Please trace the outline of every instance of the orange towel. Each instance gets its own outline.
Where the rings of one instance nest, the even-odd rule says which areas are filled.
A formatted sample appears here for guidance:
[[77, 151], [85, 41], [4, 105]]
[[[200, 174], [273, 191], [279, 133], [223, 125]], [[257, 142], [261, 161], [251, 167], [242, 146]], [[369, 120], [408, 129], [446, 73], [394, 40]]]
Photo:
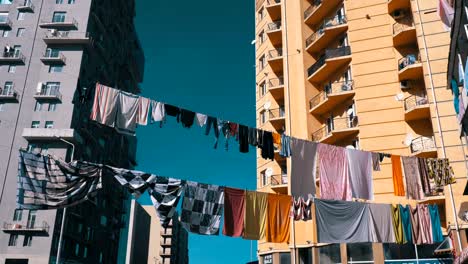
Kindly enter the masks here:
[[277, 133], [272, 133], [273, 138], [273, 142], [274, 144], [281, 145], [281, 135]]
[[266, 233], [265, 237], [267, 242], [280, 243], [289, 243], [290, 237], [290, 212], [292, 204], [292, 197], [287, 195], [283, 195], [273, 194], [268, 194], [268, 199]]
[[393, 175], [394, 195], [399, 196], [405, 196], [405, 192], [404, 188], [403, 179], [400, 156], [396, 155], [392, 155], [391, 158]]

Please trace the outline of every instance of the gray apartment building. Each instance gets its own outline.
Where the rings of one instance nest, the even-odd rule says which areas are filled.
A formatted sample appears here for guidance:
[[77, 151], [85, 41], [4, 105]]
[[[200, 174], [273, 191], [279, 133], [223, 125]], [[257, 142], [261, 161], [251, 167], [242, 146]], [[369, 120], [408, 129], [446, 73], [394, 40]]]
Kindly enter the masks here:
[[[13, 264], [38, 263], [56, 263], [63, 210], [16, 210], [16, 186], [19, 148], [52, 154], [67, 160], [74, 159], [103, 163], [119, 167], [132, 168], [136, 166], [136, 138], [119, 134], [112, 129], [89, 122], [96, 82], [137, 94], [143, 78], [144, 56], [134, 26], [135, 0], [0, 0], [0, 187], [0, 263]], [[125, 249], [126, 238], [118, 239], [125, 234], [130, 201], [126, 192], [112, 179], [104, 177], [104, 188], [95, 199], [67, 209], [61, 251], [60, 263], [116, 263], [121, 248]]]

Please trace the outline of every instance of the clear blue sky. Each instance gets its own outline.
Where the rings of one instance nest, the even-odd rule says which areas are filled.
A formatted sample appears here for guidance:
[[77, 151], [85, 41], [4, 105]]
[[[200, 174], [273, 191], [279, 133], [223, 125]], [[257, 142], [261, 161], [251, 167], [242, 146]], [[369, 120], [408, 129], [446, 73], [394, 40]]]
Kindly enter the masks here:
[[[250, 44], [254, 37], [254, 0], [246, 0], [225, 2], [212, 0], [196, 1], [187, 1], [137, 0], [136, 27], [146, 56], [145, 77], [142, 86], [142, 95], [193, 110], [252, 126], [255, 126], [255, 71], [254, 46]], [[255, 189], [256, 173], [256, 158], [254, 148], [247, 154], [239, 153], [237, 143], [231, 139], [229, 152], [224, 151], [222, 142], [217, 150], [213, 149], [213, 137], [204, 135], [203, 130], [195, 126], [190, 129], [182, 128], [173, 118], [169, 118], [167, 123], [162, 129], [155, 125], [139, 128], [137, 132], [138, 140], [138, 169], [166, 176], [240, 188]], [[244, 263], [250, 260], [251, 243], [242, 239], [222, 236], [204, 236], [189, 234], [189, 249], [190, 263]], [[253, 241], [253, 255], [256, 256], [256, 242]], [[141, 202], [150, 203], [149, 199], [144, 197]]]

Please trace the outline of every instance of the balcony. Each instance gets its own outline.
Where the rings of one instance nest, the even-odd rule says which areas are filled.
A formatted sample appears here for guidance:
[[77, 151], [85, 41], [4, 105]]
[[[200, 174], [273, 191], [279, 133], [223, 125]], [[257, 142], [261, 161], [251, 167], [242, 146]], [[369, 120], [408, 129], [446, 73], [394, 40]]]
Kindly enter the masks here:
[[41, 224], [43, 225], [38, 226], [33, 223], [28, 223], [27, 225], [17, 224], [13, 224], [4, 222], [3, 228], [3, 232], [8, 233], [14, 233], [29, 234], [29, 235], [34, 234], [38, 235], [41, 234], [45, 234], [49, 233], [49, 225], [45, 221]]
[[406, 98], [405, 98], [404, 102], [405, 114], [405, 120], [408, 121], [430, 118], [430, 107], [428, 99], [426, 95], [413, 95]]
[[64, 31], [50, 30], [45, 33], [44, 38], [44, 42], [49, 45], [53, 45], [58, 44], [58, 45], [69, 44], [73, 44], [88, 45], [92, 44], [92, 39], [90, 36], [89, 32], [80, 32]]
[[160, 241], [160, 245], [164, 247], [171, 247], [172, 245], [171, 240], [169, 239], [163, 239]]
[[278, 174], [270, 176], [270, 180], [269, 185], [271, 189], [278, 193], [287, 194], [288, 182], [288, 177], [286, 173], [280, 173], [282, 174]]
[[78, 143], [82, 143], [83, 141], [81, 137], [76, 130], [72, 129], [64, 129], [42, 128], [24, 128], [23, 130], [22, 137], [29, 141], [57, 141], [61, 138], [70, 141]]
[[355, 93], [353, 89], [354, 82], [351, 79], [350, 81], [340, 82], [331, 83], [326, 85], [324, 91], [320, 93], [314, 97], [310, 100], [309, 105], [310, 113], [316, 115], [321, 115], [325, 113], [331, 112], [334, 108], [347, 100], [353, 97]]
[[162, 229], [161, 228], [160, 234], [161, 236], [166, 237], [171, 237], [172, 235], [172, 228], [167, 228], [166, 230]]
[[270, 16], [273, 21], [278, 20], [281, 18], [281, 0], [267, 0], [266, 9]]
[[267, 85], [268, 90], [274, 99], [275, 98], [276, 100], [280, 100], [284, 98], [284, 80], [281, 76], [280, 78], [273, 78], [268, 80]]
[[410, 2], [410, 0], [388, 0], [388, 13], [391, 14], [395, 11], [401, 9], [407, 9], [411, 7]]
[[281, 44], [282, 42], [282, 25], [281, 21], [276, 21], [271, 23], [270, 22], [267, 26], [267, 28], [266, 32], [273, 46], [277, 46]]
[[54, 64], [62, 64], [62, 65], [66, 64], [66, 57], [60, 52], [53, 52], [55, 51], [49, 52], [49, 51], [45, 53], [40, 59], [43, 63], [47, 65]]
[[413, 156], [415, 156], [427, 158], [431, 158], [437, 157], [437, 149], [435, 143], [434, 137], [424, 137], [422, 136], [412, 140], [410, 147], [411, 152]]
[[284, 107], [280, 107], [282, 108], [273, 109], [269, 110], [268, 113], [268, 120], [271, 124], [276, 130], [279, 130], [283, 128], [285, 124], [285, 112]]
[[48, 87], [46, 86], [42, 88], [41, 91], [35, 94], [34, 97], [37, 100], [51, 100], [62, 101], [62, 96], [59, 90], [60, 87]]
[[283, 53], [282, 49], [273, 49], [275, 50], [270, 50], [268, 53], [267, 60], [273, 72], [277, 73], [281, 73], [283, 70]]
[[406, 18], [402, 19], [393, 24], [393, 43], [395, 47], [405, 46], [411, 43], [416, 43], [417, 39], [416, 38], [416, 31], [413, 20], [410, 16]]
[[169, 249], [160, 249], [159, 254], [159, 255], [163, 257], [168, 258], [171, 256], [171, 250]]
[[322, 21], [326, 15], [330, 13], [338, 4], [342, 2], [342, 0], [312, 0], [310, 5], [304, 12], [304, 22], [309, 25], [315, 25]]
[[334, 40], [339, 36], [346, 32], [348, 28], [346, 17], [342, 16], [336, 16], [326, 20], [320, 28], [308, 38], [306, 40], [306, 49], [309, 53], [314, 54], [319, 52], [324, 49]]
[[78, 22], [73, 18], [67, 18], [59, 17], [61, 18], [52, 19], [51, 21], [47, 20], [41, 20], [39, 25], [41, 28], [60, 29], [77, 29], [78, 27]]
[[358, 120], [357, 116], [352, 116], [354, 117], [334, 118], [332, 119], [331, 123], [312, 133], [312, 141], [314, 141], [328, 144], [332, 144], [340, 141], [344, 139], [349, 137], [354, 136], [359, 132], [358, 125]]
[[2, 15], [4, 16], [0, 16], [0, 28], [10, 28], [12, 27], [12, 23], [10, 19], [9, 20], [8, 16]]
[[15, 51], [7, 52], [3, 52], [1, 57], [0, 58], [0, 64], [11, 64], [9, 63], [24, 64], [25, 62], [25, 57], [20, 51], [16, 50]]
[[401, 58], [398, 62], [398, 67], [399, 81], [408, 80], [414, 80], [419, 79], [423, 77], [423, 68], [420, 56], [421, 55], [411, 54]]
[[333, 49], [327, 49], [323, 55], [307, 70], [308, 76], [308, 80], [313, 83], [319, 83], [327, 81], [334, 72], [347, 65], [351, 60], [351, 50], [349, 46], [344, 46], [339, 48]]
[[11, 86], [11, 87], [0, 88], [0, 101], [18, 101], [19, 97], [19, 93]]
[[31, 0], [25, 0], [23, 3], [18, 6], [17, 5], [17, 9], [18, 11], [27, 12], [34, 12], [35, 6], [33, 5]]

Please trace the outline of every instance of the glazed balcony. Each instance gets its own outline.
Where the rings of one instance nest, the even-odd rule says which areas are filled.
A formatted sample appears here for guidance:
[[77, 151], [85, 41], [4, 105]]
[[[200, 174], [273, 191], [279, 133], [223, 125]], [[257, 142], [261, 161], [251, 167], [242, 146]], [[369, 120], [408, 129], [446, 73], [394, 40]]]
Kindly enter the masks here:
[[34, 12], [35, 7], [32, 3], [32, 0], [25, 0], [22, 5], [21, 3], [17, 8], [18, 11], [27, 12]]
[[430, 118], [431, 117], [430, 112], [430, 107], [428, 99], [426, 95], [413, 95], [406, 98], [405, 98], [404, 102], [405, 114], [405, 120], [408, 121], [424, 119]]
[[0, 63], [4, 64], [8, 64], [12, 63], [17, 64], [24, 64], [25, 62], [25, 56], [18, 50], [13, 50], [15, 51], [7, 52], [3, 52], [1, 57], [0, 58]]
[[277, 21], [270, 23], [267, 25], [267, 29], [266, 32], [269, 39], [273, 46], [277, 46], [281, 44], [282, 42], [282, 22], [280, 21]]
[[411, 17], [407, 17], [398, 21], [393, 24], [393, 43], [395, 47], [405, 46], [411, 43], [416, 43], [417, 39], [416, 38], [416, 31], [413, 19]]
[[89, 32], [82, 32], [64, 31], [50, 30], [45, 33], [44, 38], [44, 42], [49, 45], [52, 44], [52, 45], [56, 44], [60, 45], [67, 44], [90, 44], [92, 43], [92, 39], [90, 36]]
[[8, 233], [18, 233], [27, 235], [31, 235], [35, 234], [36, 235], [45, 234], [49, 233], [49, 227], [48, 223], [44, 221], [41, 225], [36, 225], [33, 223], [28, 223], [25, 225], [8, 223], [4, 222], [3, 228], [3, 232]]
[[410, 152], [411, 150], [412, 155], [420, 157], [430, 158], [433, 157], [437, 157], [437, 150], [434, 137], [422, 137], [422, 136], [412, 140], [410, 147]]
[[320, 23], [325, 17], [328, 14], [340, 3], [343, 1], [341, 0], [314, 0], [310, 1], [311, 5], [304, 11], [304, 22], [309, 25], [316, 25]]
[[0, 28], [10, 28], [12, 27], [12, 23], [10, 19], [9, 20], [8, 16], [0, 16]]
[[333, 41], [339, 36], [346, 32], [348, 28], [346, 17], [342, 16], [343, 17], [335, 16], [335, 17], [327, 19], [319, 29], [308, 38], [306, 40], [306, 50], [310, 53], [314, 54], [319, 52], [324, 49]]
[[48, 51], [39, 59], [45, 64], [48, 65], [55, 64], [59, 64], [63, 65], [66, 64], [66, 58], [63, 54], [62, 52]]
[[323, 91], [314, 97], [309, 101], [309, 113], [316, 115], [321, 115], [325, 113], [331, 112], [333, 109], [354, 96], [355, 92], [353, 89], [354, 83], [351, 79], [350, 81], [340, 82], [331, 83], [326, 85]]
[[335, 118], [334, 117], [330, 125], [327, 125], [312, 133], [312, 141], [314, 141], [328, 144], [332, 144], [342, 140], [346, 138], [353, 137], [359, 132], [358, 125], [358, 120], [357, 115], [353, 117]]
[[277, 73], [281, 73], [283, 70], [283, 53], [282, 49], [275, 49], [268, 51], [268, 53], [267, 60], [273, 72]]
[[272, 109], [268, 111], [268, 120], [275, 129], [278, 130], [284, 127], [285, 123], [285, 111], [284, 107], [279, 107], [281, 108]]
[[266, 9], [270, 16], [273, 21], [278, 20], [281, 18], [281, 0], [267, 0]]
[[34, 97], [37, 100], [43, 100], [62, 101], [62, 96], [60, 92], [60, 87], [48, 87], [46, 86], [42, 88], [41, 91], [35, 94]]
[[280, 100], [284, 98], [284, 81], [283, 77], [279, 77], [281, 78], [273, 78], [268, 80], [267, 85], [268, 90], [273, 97], [274, 98], [277, 100]]
[[6, 101], [15, 101], [17, 102], [19, 98], [19, 94], [15, 89], [14, 91], [14, 86], [7, 86], [3, 88], [0, 88], [0, 100], [1, 102]]
[[388, 0], [388, 13], [391, 14], [392, 14], [394, 11], [399, 10], [407, 9], [411, 7], [410, 2], [410, 0]]
[[398, 69], [399, 81], [408, 80], [414, 80], [419, 79], [423, 77], [423, 68], [420, 56], [419, 54], [410, 54], [398, 60]]
[[328, 80], [333, 73], [347, 65], [351, 60], [351, 50], [350, 46], [344, 46], [339, 48], [333, 49], [327, 49], [323, 55], [307, 70], [308, 80], [313, 83], [322, 83]]
[[78, 27], [78, 22], [73, 18], [60, 18], [54, 19], [54, 18], [50, 20], [41, 20], [39, 24], [40, 28], [60, 29], [77, 29]]

